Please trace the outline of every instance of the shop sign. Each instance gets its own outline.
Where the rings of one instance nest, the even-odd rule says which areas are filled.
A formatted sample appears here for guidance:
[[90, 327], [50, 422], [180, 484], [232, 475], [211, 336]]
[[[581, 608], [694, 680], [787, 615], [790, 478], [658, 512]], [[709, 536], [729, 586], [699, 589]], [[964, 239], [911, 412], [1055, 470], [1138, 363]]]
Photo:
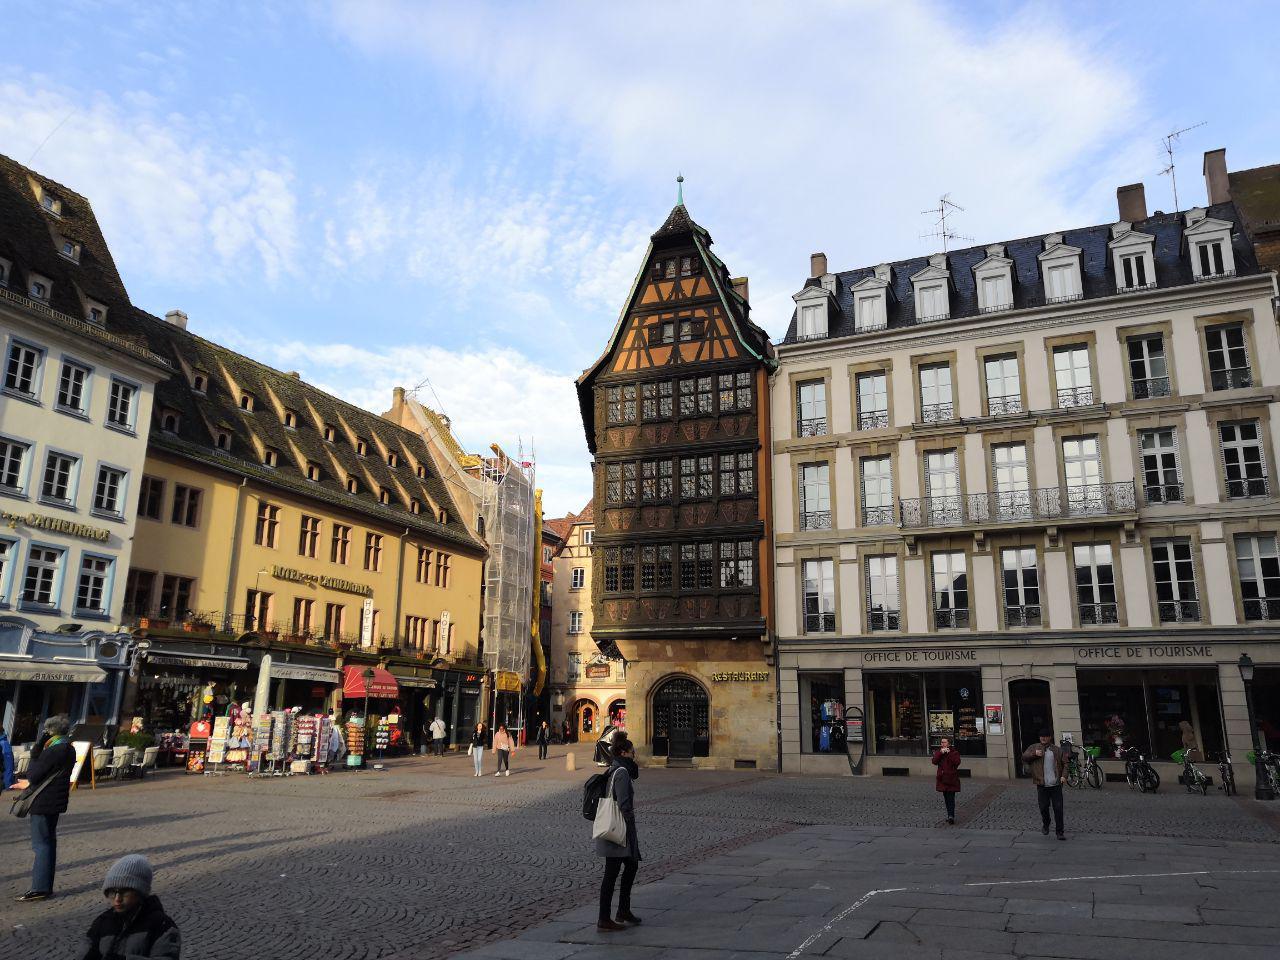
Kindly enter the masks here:
[[588, 664], [585, 668], [585, 676], [589, 679], [606, 679], [610, 676], [611, 670], [609, 664]]
[[19, 680], [29, 682], [62, 683], [92, 683], [101, 682], [106, 679], [106, 673], [95, 664], [62, 665], [46, 662], [29, 662], [27, 663], [0, 663], [0, 680]]
[[438, 683], [434, 678], [407, 677], [396, 675], [396, 679], [401, 686], [422, 689], [437, 689]]
[[365, 596], [371, 596], [373, 592], [373, 587], [361, 583], [331, 576], [314, 574], [278, 565], [274, 565], [272, 573], [275, 578], [311, 586], [318, 586], [323, 588]]
[[373, 637], [373, 600], [368, 598], [363, 602], [361, 636], [362, 646], [368, 647], [372, 645]]
[[1078, 661], [1096, 661], [1110, 663], [1122, 661], [1176, 659], [1182, 658], [1201, 659], [1213, 659], [1213, 644], [1163, 644], [1159, 645], [1121, 645], [1078, 647], [1075, 652]]
[[978, 659], [976, 650], [959, 648], [951, 649], [940, 649], [868, 651], [863, 653], [863, 664], [894, 663], [936, 663], [969, 662], [976, 663]]
[[337, 684], [339, 681], [339, 675], [338, 670], [319, 667], [310, 667], [284, 663], [271, 662], [270, 675], [275, 678]]
[[850, 718], [846, 717], [846, 737], [849, 742], [860, 743], [864, 741], [864, 720], [861, 718]]
[[955, 720], [954, 713], [950, 710], [929, 710], [929, 730], [932, 738], [939, 738], [943, 737], [952, 738], [955, 734]]
[[228, 658], [204, 657], [196, 655], [185, 655], [170, 653], [148, 652], [147, 657], [149, 661], [165, 664], [175, 664], [199, 668], [239, 670], [247, 669], [250, 664], [247, 660], [232, 659]]
[[34, 513], [24, 515], [11, 513], [7, 511], [0, 511], [0, 520], [23, 523], [32, 528], [61, 533], [97, 542], [107, 542], [110, 538], [111, 530], [104, 528], [100, 528], [62, 518], [49, 517]]
[[460, 689], [463, 694], [472, 695], [479, 695], [482, 690], [478, 687], [464, 687]]
[[987, 734], [994, 736], [999, 736], [1003, 735], [1003, 714], [1004, 716], [1003, 704], [986, 704], [984, 707], [984, 717]]
[[770, 671], [734, 671], [710, 674], [713, 682], [764, 682], [770, 679]]

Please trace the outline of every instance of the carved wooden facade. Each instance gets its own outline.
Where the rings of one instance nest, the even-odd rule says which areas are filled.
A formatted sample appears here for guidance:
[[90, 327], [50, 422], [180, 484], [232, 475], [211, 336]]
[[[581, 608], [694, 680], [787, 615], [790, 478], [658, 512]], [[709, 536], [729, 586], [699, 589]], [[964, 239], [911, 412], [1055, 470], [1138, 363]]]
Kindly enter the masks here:
[[594, 637], [605, 646], [631, 639], [694, 638], [758, 642], [767, 633], [769, 556], [767, 494], [768, 369], [774, 361], [767, 335], [749, 320], [747, 303], [734, 289], [725, 267], [710, 251], [710, 238], [679, 205], [656, 234], [606, 352], [577, 384], [590, 446], [594, 455], [595, 548], [593, 552]]

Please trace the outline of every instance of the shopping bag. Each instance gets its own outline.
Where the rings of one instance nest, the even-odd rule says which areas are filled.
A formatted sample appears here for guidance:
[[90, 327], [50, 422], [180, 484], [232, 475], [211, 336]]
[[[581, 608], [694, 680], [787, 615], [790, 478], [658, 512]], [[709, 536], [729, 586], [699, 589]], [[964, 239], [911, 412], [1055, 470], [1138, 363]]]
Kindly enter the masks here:
[[467, 752], [467, 756], [472, 756], [474, 749], [474, 744], [469, 744]]
[[[592, 839], [603, 839], [610, 843], [621, 846], [626, 845], [626, 824], [619, 805], [613, 796], [612, 783], [611, 779], [604, 797], [600, 799], [593, 824]], [[615, 770], [614, 777], [619, 772]]]

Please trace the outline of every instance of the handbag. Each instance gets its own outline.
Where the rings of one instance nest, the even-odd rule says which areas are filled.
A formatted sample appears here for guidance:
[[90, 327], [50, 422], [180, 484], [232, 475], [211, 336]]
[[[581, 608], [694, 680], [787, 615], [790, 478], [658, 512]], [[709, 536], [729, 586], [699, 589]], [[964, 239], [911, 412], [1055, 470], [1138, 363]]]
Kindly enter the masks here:
[[468, 744], [467, 756], [472, 756], [474, 749], [474, 744]]
[[[619, 805], [613, 795], [613, 778], [611, 777], [605, 794], [599, 801], [593, 825], [592, 839], [601, 840], [620, 846], [625, 846], [627, 835], [626, 824]], [[616, 770], [612, 776], [616, 777], [621, 770]]]
[[18, 794], [11, 806], [10, 814], [20, 818], [28, 816], [30, 809], [41, 792], [59, 775], [65, 771], [56, 768], [51, 774], [38, 784], [29, 786]]

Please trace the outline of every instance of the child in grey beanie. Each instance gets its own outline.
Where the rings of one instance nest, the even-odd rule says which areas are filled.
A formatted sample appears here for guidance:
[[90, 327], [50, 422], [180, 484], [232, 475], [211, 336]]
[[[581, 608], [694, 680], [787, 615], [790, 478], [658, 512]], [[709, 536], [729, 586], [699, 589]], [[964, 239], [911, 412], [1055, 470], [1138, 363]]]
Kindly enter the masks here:
[[139, 854], [130, 854], [119, 859], [108, 869], [102, 889], [111, 906], [93, 922], [88, 933], [88, 950], [84, 960], [122, 960], [126, 957], [147, 957], [180, 960], [180, 935], [176, 924], [165, 913], [159, 899], [152, 894], [153, 869], [146, 857]]

